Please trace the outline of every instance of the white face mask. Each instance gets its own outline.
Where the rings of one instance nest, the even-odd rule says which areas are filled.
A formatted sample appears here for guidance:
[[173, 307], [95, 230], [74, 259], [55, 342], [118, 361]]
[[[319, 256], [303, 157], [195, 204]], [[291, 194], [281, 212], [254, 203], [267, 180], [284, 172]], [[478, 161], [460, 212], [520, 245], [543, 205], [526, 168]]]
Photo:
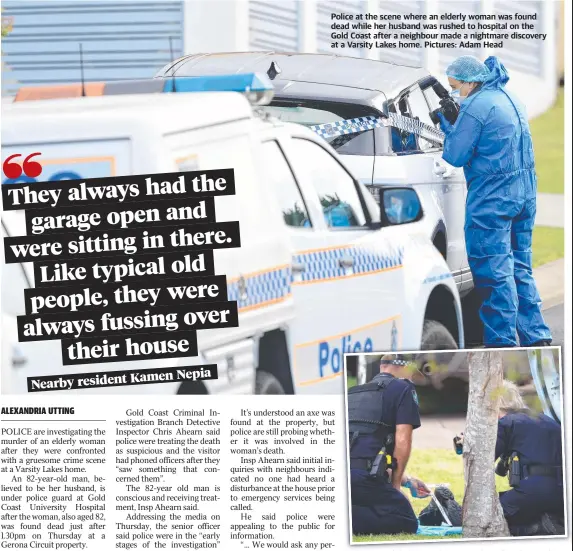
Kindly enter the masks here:
[[465, 98], [466, 97], [461, 97], [459, 89], [455, 89], [457, 90], [453, 90], [450, 94], [450, 96], [458, 105], [462, 105], [461, 104]]

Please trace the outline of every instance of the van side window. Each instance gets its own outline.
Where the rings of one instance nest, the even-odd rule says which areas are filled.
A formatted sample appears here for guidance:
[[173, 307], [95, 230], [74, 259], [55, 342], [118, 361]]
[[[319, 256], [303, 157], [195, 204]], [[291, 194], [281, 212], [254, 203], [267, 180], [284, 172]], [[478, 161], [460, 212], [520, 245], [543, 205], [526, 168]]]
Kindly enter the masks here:
[[333, 228], [361, 227], [366, 224], [366, 220], [363, 207], [354, 180], [334, 158], [323, 148], [314, 142], [303, 139], [292, 139], [294, 151], [293, 161], [297, 170], [299, 166], [302, 173], [306, 174], [318, 194], [327, 226]]
[[[400, 129], [393, 126], [391, 128], [391, 143], [393, 152], [399, 155], [414, 153], [419, 153], [418, 143], [415, 134]], [[408, 102], [404, 99], [403, 99], [398, 102], [398, 109], [396, 109], [396, 105], [392, 104], [389, 107], [390, 113], [396, 114], [405, 117], [411, 118]]]
[[292, 227], [311, 227], [312, 225], [302, 196], [297, 183], [283, 154], [277, 142], [273, 140], [262, 144], [263, 153], [262, 157], [263, 175], [264, 181], [268, 182], [272, 186], [281, 208], [285, 224]]
[[[435, 126], [431, 119], [429, 114], [431, 110], [424, 94], [420, 88], [417, 86], [409, 92], [407, 97], [410, 110], [410, 115], [415, 119], [432, 127], [436, 127]], [[434, 150], [441, 148], [439, 144], [418, 136], [419, 149], [423, 151]]]

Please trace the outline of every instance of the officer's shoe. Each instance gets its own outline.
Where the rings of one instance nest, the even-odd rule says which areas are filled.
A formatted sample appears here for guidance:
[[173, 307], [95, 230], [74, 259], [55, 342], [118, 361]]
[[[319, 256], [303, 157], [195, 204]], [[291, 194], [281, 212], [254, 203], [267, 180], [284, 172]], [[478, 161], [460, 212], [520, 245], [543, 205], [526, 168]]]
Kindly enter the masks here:
[[565, 533], [564, 526], [559, 518], [555, 515], [547, 513], [544, 513], [541, 517], [540, 521], [542, 533], [544, 535], [564, 535]]
[[509, 525], [510, 534], [515, 537], [527, 537], [540, 535], [544, 535], [542, 531], [541, 523], [537, 521], [527, 525]]
[[533, 348], [549, 346], [551, 346], [552, 342], [552, 340], [545, 340], [547, 339], [543, 340], [537, 341], [528, 346], [528, 347]]

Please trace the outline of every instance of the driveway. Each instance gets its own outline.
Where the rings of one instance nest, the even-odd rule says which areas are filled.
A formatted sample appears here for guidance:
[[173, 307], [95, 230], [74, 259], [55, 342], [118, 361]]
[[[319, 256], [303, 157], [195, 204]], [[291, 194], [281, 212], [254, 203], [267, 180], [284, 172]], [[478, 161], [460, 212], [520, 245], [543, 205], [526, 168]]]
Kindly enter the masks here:
[[453, 441], [453, 437], [457, 434], [464, 431], [465, 425], [465, 414], [437, 414], [435, 415], [423, 415], [421, 421], [421, 427], [413, 431], [413, 448], [418, 449], [450, 449], [454, 454]]

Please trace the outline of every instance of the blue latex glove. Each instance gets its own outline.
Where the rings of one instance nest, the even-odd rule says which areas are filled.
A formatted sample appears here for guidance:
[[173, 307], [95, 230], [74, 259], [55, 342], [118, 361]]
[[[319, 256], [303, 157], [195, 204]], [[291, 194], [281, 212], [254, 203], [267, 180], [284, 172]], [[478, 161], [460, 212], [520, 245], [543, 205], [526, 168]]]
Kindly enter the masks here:
[[440, 127], [443, 132], [447, 135], [451, 130], [452, 126], [449, 122], [445, 117], [444, 114], [438, 111], [436, 114], [440, 121]]
[[412, 477], [411, 476], [403, 486], [409, 489], [412, 497], [417, 498], [425, 498], [429, 496], [430, 492], [426, 485], [422, 481]]

